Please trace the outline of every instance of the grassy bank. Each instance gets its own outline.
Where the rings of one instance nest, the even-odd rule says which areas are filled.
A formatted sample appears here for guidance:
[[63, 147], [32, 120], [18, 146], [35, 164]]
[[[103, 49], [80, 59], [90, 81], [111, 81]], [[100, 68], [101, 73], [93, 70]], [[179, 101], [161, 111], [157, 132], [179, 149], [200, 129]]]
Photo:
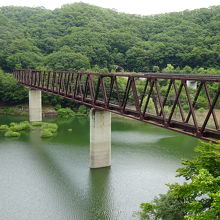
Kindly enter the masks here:
[[[6, 105], [0, 105], [0, 114], [9, 115], [15, 115], [24, 116], [28, 116], [29, 112], [29, 109], [28, 104], [24, 104], [22, 105], [16, 105], [12, 106]], [[57, 115], [57, 111], [56, 111], [54, 106], [50, 105], [43, 105], [42, 107], [42, 111], [43, 117], [55, 116]]]
[[[89, 112], [89, 109], [86, 107], [82, 105], [79, 108], [75, 109], [74, 110], [68, 107], [64, 108], [61, 107], [61, 105], [55, 105], [57, 106], [49, 105], [43, 105], [42, 107], [42, 111], [43, 117], [51, 117], [58, 116], [58, 117], [66, 119], [71, 118], [77, 116], [87, 116]], [[29, 108], [28, 104], [24, 104], [22, 105], [16, 105], [12, 106], [6, 105], [0, 105], [0, 113], [1, 115], [28, 116], [29, 114]]]

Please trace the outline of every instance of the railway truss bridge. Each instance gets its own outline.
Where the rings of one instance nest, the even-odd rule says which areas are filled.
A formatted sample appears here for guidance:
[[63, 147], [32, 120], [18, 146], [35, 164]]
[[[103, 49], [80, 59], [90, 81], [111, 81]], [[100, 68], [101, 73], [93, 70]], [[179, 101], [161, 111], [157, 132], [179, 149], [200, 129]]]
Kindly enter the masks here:
[[[35, 121], [41, 120], [41, 110], [39, 106], [41, 105], [41, 96], [39, 92], [42, 91], [71, 100], [91, 108], [91, 116], [94, 120], [90, 125], [90, 149], [91, 147], [91, 142], [103, 142], [92, 135], [94, 129], [100, 129], [94, 132], [101, 132], [108, 143], [110, 131], [107, 127], [111, 126], [109, 112], [137, 120], [160, 127], [195, 137], [201, 139], [213, 142], [220, 140], [220, 75], [215, 75], [160, 73], [118, 73], [114, 74], [108, 73], [88, 73], [80, 72], [58, 71], [23, 69], [18, 69], [13, 72], [14, 76], [20, 84], [29, 88], [29, 99], [30, 113], [30, 120]], [[91, 124], [95, 128], [91, 129]]]

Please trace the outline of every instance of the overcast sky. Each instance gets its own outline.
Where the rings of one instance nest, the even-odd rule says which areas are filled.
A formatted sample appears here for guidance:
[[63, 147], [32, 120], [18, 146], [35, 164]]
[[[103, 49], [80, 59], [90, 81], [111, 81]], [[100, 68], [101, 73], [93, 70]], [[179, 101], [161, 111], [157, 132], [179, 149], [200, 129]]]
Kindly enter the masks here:
[[[211, 6], [216, 5], [220, 5], [220, 0], [81, 0], [81, 2], [84, 2], [102, 7], [115, 9], [120, 12], [145, 15], [161, 13], [177, 11], [181, 11], [187, 9], [191, 9], [202, 8]], [[19, 6], [28, 6], [33, 7], [40, 6], [44, 6], [45, 8], [52, 9], [58, 8], [65, 4], [69, 3], [80, 2], [79, 0], [0, 0], [0, 6], [14, 5]]]

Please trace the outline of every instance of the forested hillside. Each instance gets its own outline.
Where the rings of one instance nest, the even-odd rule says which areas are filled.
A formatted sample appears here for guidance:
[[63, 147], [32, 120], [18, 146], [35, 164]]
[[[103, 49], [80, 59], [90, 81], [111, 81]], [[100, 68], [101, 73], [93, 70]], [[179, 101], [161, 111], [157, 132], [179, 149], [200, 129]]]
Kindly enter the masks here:
[[82, 3], [74, 3], [76, 4], [64, 5], [61, 9], [49, 10], [42, 8], [14, 7], [0, 7], [0, 68], [6, 71], [10, 71], [15, 68], [29, 68], [52, 69], [83, 71], [95, 70], [104, 71], [112, 71], [118, 66], [122, 67], [127, 71], [153, 71], [165, 68], [168, 64], [183, 69], [185, 66], [193, 68], [220, 68], [220, 6], [211, 7], [211, 8], [149, 16], [130, 15]]

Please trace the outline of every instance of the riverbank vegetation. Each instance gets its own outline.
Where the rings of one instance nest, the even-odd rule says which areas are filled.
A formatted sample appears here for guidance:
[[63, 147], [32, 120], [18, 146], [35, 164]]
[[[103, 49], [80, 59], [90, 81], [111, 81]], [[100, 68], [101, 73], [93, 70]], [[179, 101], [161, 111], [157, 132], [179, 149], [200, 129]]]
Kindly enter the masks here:
[[0, 125], [0, 132], [4, 132], [4, 136], [7, 137], [20, 137], [23, 131], [24, 132], [28, 132], [35, 129], [37, 127], [39, 127], [41, 131], [41, 137], [43, 138], [47, 138], [55, 136], [58, 129], [58, 125], [54, 123], [40, 122], [35, 122], [31, 123], [27, 121], [22, 121], [24, 122], [16, 123], [13, 122], [8, 125]]
[[184, 220], [182, 219], [191, 220], [215, 220], [220, 219], [220, 148], [220, 144], [213, 144], [206, 142], [201, 142], [196, 149], [197, 155], [193, 160], [183, 160], [184, 167], [177, 170], [177, 176], [185, 178], [185, 182], [181, 184], [168, 184], [169, 189], [167, 193], [157, 196], [152, 203], [142, 203], [140, 207], [141, 207], [140, 215], [141, 219], [154, 220]]
[[[3, 71], [0, 71], [0, 114], [15, 115], [21, 115], [25, 116], [29, 114], [28, 101], [28, 89], [23, 86], [19, 85], [15, 79], [11, 74], [4, 73]], [[42, 102], [43, 106], [42, 110], [43, 116], [54, 116], [58, 115], [60, 117], [70, 117], [70, 111], [72, 114], [72, 116], [82, 116], [88, 114], [88, 108], [85, 107], [71, 101], [63, 99], [59, 97], [49, 94], [42, 92]], [[74, 108], [74, 111], [70, 110]]]
[[70, 108], [66, 107], [68, 108], [62, 108], [60, 105], [58, 109], [57, 106], [55, 106], [55, 107], [57, 111], [58, 117], [61, 118], [66, 119], [71, 118], [77, 116], [87, 116], [89, 111], [88, 112], [88, 108], [82, 105], [78, 108], [77, 112], [75, 112]]
[[56, 133], [58, 128], [57, 124], [53, 123], [42, 123], [41, 128], [41, 137], [44, 138], [53, 137]]

